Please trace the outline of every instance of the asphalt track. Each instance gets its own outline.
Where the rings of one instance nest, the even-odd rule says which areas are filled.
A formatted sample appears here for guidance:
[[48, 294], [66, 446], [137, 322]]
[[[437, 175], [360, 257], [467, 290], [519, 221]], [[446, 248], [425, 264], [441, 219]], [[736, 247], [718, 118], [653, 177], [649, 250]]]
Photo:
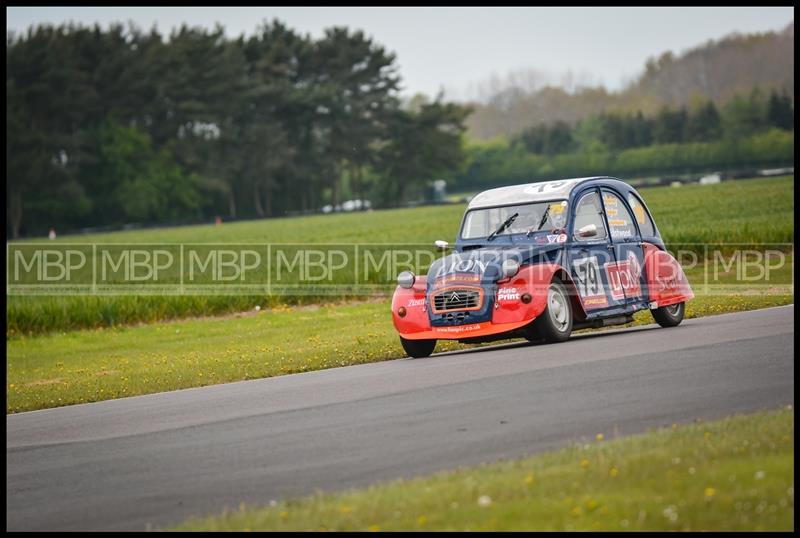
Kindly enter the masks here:
[[426, 359], [405, 359], [17, 414], [7, 416], [7, 530], [141, 530], [175, 524], [190, 516], [215, 514], [242, 502], [264, 504], [275, 499], [341, 489], [529, 454], [589, 439], [601, 431], [609, 436], [640, 432], [649, 428], [794, 404], [793, 310], [791, 306], [687, 320], [677, 328], [663, 329], [654, 325], [574, 336], [569, 342], [552, 345], [510, 344], [436, 355]]

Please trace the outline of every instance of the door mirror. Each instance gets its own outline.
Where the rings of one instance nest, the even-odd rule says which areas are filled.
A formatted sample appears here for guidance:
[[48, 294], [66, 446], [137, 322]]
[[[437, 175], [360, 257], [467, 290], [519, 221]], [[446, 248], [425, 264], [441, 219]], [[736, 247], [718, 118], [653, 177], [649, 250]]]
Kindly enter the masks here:
[[449, 247], [449, 243], [446, 241], [440, 240], [436, 240], [434, 243], [435, 247], [440, 250], [443, 251], [447, 250]]
[[597, 228], [595, 224], [587, 224], [579, 229], [577, 235], [581, 238], [588, 238], [597, 236]]

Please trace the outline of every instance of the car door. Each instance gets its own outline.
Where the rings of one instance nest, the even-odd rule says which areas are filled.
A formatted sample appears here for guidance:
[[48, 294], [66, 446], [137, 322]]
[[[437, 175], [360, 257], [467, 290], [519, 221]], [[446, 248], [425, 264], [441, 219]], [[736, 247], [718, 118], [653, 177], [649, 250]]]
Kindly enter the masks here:
[[576, 286], [579, 298], [587, 315], [587, 320], [625, 312], [627, 304], [624, 298], [615, 297], [610, 294], [610, 286], [605, 267], [616, 262], [609, 234], [599, 189], [594, 188], [578, 194], [572, 216], [568, 258], [571, 277]]
[[614, 260], [610, 260], [603, 268], [609, 285], [609, 294], [613, 300], [623, 302], [628, 306], [627, 311], [632, 312], [640, 309], [647, 299], [646, 278], [644, 267], [644, 254], [640, 233], [631, 211], [624, 199], [616, 192], [607, 188], [602, 188], [602, 201], [614, 256]]

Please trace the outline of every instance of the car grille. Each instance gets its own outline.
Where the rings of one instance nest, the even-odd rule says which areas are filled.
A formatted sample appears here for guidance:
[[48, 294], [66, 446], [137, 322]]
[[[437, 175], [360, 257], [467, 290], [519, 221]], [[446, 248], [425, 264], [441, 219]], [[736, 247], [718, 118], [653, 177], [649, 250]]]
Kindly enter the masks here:
[[470, 288], [452, 288], [439, 292], [433, 295], [432, 299], [434, 312], [437, 313], [472, 309], [476, 309], [480, 307], [481, 295], [479, 290]]

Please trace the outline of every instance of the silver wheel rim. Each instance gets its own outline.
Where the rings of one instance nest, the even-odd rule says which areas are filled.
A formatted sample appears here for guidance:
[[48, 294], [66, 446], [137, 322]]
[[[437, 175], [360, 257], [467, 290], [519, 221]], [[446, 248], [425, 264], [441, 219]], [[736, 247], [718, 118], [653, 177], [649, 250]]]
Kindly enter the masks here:
[[680, 308], [680, 303], [679, 303], [677, 304], [676, 304], [665, 307], [667, 312], [672, 316], [677, 316], [678, 313]]
[[555, 327], [560, 333], [566, 330], [569, 320], [569, 311], [567, 301], [559, 287], [551, 284], [548, 291], [548, 309], [549, 315]]

